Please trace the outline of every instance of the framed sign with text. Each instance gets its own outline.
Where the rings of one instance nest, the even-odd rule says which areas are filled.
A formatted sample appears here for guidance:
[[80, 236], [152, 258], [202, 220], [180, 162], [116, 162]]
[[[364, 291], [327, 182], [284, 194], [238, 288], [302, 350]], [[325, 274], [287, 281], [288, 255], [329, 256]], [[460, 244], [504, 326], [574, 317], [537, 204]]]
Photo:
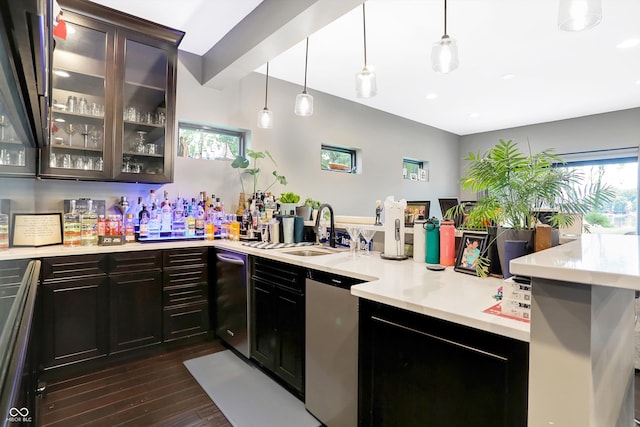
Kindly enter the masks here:
[[12, 217], [11, 246], [16, 247], [26, 246], [33, 247], [61, 244], [63, 241], [63, 226], [61, 213], [14, 213]]

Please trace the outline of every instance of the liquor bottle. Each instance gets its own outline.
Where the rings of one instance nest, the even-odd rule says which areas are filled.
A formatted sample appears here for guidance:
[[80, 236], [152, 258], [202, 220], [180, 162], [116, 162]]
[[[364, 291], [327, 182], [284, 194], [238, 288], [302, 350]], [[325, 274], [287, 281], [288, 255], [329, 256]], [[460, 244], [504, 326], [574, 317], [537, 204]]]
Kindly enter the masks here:
[[149, 237], [155, 238], [160, 237], [160, 226], [161, 228], [160, 219], [160, 211], [157, 204], [153, 203], [149, 212], [149, 218], [148, 227]]
[[165, 189], [164, 194], [164, 199], [161, 205], [161, 223], [160, 232], [162, 236], [170, 236], [172, 232], [173, 216], [173, 212], [172, 208], [171, 203], [168, 198], [168, 193]]
[[216, 231], [215, 220], [215, 212], [213, 209], [213, 205], [211, 201], [205, 213], [205, 235], [208, 240], [214, 240]]
[[173, 212], [172, 235], [178, 237], [183, 237], [185, 234], [185, 225], [184, 208], [183, 201], [178, 197], [175, 203], [175, 208]]
[[139, 196], [138, 199], [137, 204], [134, 209], [133, 214], [134, 218], [134, 222], [135, 232], [139, 234], [139, 225], [140, 213], [142, 209], [142, 200], [143, 200], [142, 196]]
[[149, 213], [146, 208], [146, 203], [142, 203], [142, 209], [139, 215], [139, 238], [144, 239], [149, 238]]
[[81, 243], [81, 229], [80, 216], [76, 209], [76, 200], [70, 200], [70, 211], [64, 215], [64, 246], [79, 246]]
[[195, 220], [195, 236], [204, 236], [205, 234], [205, 219], [203, 206], [199, 205], [196, 207]]
[[93, 200], [87, 200], [87, 207], [86, 211], [82, 214], [81, 219], [81, 244], [84, 246], [92, 246], [97, 245], [98, 241], [97, 225], [98, 221], [98, 217], [93, 208]]
[[195, 236], [196, 220], [195, 215], [196, 217], [196, 209], [194, 209], [195, 199], [192, 199], [192, 203], [188, 206], [188, 210], [186, 216], [186, 235], [190, 237]]
[[124, 224], [124, 230], [125, 242], [127, 243], [132, 242], [136, 241], [135, 240], [134, 215], [131, 213], [127, 213], [125, 217]]

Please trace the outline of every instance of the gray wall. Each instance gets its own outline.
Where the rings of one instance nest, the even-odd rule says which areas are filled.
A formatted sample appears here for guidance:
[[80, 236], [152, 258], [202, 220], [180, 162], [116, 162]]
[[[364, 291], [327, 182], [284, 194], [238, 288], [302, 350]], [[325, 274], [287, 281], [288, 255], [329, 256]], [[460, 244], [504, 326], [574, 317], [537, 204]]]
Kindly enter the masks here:
[[[497, 143], [499, 139], [512, 139], [522, 145], [525, 150], [528, 143], [534, 153], [549, 148], [554, 148], [556, 154], [563, 154], [619, 148], [636, 147], [640, 146], [640, 108], [631, 109], [552, 122], [469, 135], [460, 137], [460, 154], [459, 165], [460, 177], [464, 176], [466, 167], [464, 159], [469, 152], [484, 152]], [[466, 191], [461, 191], [461, 200], [473, 199], [474, 195]]]

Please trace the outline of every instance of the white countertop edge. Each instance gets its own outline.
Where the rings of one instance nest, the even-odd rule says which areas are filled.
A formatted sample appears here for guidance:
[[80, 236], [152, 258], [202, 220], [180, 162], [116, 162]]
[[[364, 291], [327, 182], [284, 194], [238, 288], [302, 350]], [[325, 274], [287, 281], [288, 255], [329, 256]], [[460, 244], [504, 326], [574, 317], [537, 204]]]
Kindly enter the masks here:
[[640, 290], [640, 236], [627, 235], [583, 234], [580, 239], [539, 252], [512, 260], [510, 266], [511, 272], [520, 275], [567, 282], [629, 289]]

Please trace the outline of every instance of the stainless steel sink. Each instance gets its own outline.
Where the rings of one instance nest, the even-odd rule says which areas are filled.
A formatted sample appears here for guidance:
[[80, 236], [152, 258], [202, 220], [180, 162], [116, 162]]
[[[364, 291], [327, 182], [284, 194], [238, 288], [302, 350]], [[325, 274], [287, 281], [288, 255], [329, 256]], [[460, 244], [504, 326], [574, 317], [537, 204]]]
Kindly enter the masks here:
[[334, 253], [334, 252], [322, 250], [314, 249], [300, 249], [302, 250], [297, 250], [282, 252], [290, 255], [301, 256], [313, 256], [328, 255]]

